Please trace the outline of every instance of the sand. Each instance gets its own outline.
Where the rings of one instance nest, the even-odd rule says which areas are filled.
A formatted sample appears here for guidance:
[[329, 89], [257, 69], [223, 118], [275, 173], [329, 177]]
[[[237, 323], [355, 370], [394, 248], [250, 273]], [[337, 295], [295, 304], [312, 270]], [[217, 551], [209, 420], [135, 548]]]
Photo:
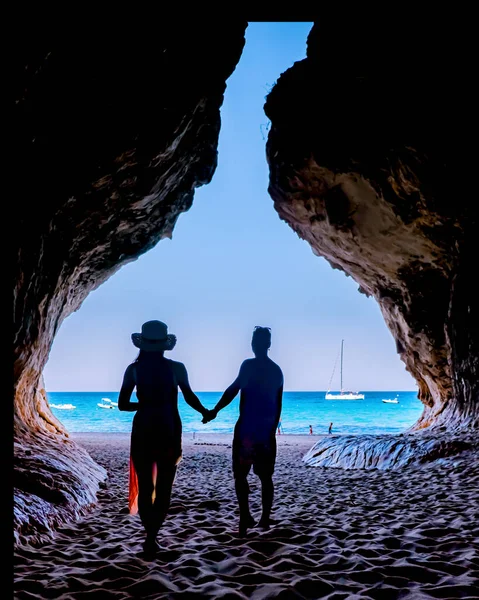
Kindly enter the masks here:
[[[360, 471], [307, 467], [300, 459], [320, 436], [278, 436], [278, 456], [274, 479], [276, 488], [273, 516], [279, 523], [269, 531], [249, 530], [245, 538], [237, 537], [238, 514], [231, 469], [231, 435], [184, 435], [183, 456], [173, 490], [171, 510], [159, 537], [162, 549], [153, 560], [146, 559], [141, 548], [144, 536], [139, 517], [130, 515], [127, 509], [129, 434], [71, 434], [110, 475], [99, 495], [97, 507], [80, 521], [58, 531], [53, 540], [40, 548], [20, 547], [14, 554], [14, 598], [116, 598], [239, 598], [256, 600], [270, 598], [384, 599], [407, 598], [479, 598], [479, 465], [466, 456], [421, 467], [411, 467], [398, 471]], [[260, 481], [250, 474], [252, 515], [260, 518]]]

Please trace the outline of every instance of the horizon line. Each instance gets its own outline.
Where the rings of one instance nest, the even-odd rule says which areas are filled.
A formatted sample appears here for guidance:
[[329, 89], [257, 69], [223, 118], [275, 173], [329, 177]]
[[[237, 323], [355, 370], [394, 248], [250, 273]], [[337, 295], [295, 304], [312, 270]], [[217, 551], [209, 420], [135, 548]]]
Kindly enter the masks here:
[[[44, 390], [48, 393], [119, 393], [119, 390], [115, 391], [116, 390]], [[379, 389], [359, 390], [352, 393], [384, 392], [417, 392], [418, 390], [413, 389], [409, 390], [407, 389], [401, 390], [390, 388], [392, 389]], [[338, 390], [299, 390], [293, 389], [291, 390], [283, 390], [283, 393], [293, 392], [294, 393], [324, 393], [331, 391], [335, 393], [340, 391]], [[225, 390], [193, 390], [197, 393], [223, 393]], [[182, 394], [180, 390], [177, 393]]]

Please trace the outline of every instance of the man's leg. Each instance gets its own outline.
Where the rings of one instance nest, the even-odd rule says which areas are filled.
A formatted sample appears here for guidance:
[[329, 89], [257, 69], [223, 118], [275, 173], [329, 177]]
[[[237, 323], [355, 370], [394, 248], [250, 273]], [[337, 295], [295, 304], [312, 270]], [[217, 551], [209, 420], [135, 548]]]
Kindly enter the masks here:
[[262, 491], [262, 513], [261, 518], [258, 524], [262, 529], [268, 529], [274, 522], [270, 519], [274, 495], [274, 489], [273, 478], [276, 456], [276, 441], [268, 447], [259, 448], [257, 454], [257, 459], [254, 465], [254, 473], [260, 478]]
[[235, 489], [238, 501], [240, 514], [239, 531], [239, 535], [242, 536], [246, 535], [247, 529], [253, 527], [255, 524], [253, 517], [251, 515], [249, 507], [249, 496], [250, 490], [247, 477], [251, 468], [251, 463], [241, 460], [237, 449], [234, 449], [233, 454], [233, 470], [235, 482]]
[[271, 474], [260, 471], [259, 476], [261, 482], [262, 492], [262, 513], [261, 518], [258, 524], [262, 529], [269, 529], [271, 522], [270, 518], [274, 495], [274, 486]]

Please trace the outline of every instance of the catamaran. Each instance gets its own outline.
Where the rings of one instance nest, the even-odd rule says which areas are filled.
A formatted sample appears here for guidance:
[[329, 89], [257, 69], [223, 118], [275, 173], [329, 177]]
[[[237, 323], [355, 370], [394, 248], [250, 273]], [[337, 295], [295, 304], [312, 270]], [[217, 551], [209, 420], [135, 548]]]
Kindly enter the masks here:
[[325, 396], [325, 400], [349, 400], [364, 399], [365, 395], [358, 392], [344, 391], [343, 386], [343, 356], [344, 340], [341, 340], [340, 361], [340, 392], [331, 392], [330, 390], [331, 382], [333, 378], [336, 365], [334, 366], [329, 388]]

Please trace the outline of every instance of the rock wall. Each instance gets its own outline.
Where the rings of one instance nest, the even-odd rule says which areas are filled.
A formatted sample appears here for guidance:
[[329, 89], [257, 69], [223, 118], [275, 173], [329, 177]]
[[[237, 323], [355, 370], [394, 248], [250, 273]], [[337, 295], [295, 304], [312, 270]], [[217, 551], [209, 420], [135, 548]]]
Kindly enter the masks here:
[[[22, 20], [15, 38], [12, 124], [15, 132], [13, 180], [19, 193], [12, 200], [14, 219], [13, 343], [14, 351], [15, 530], [18, 540], [38, 541], [53, 525], [79, 514], [92, 503], [105, 473], [72, 441], [48, 408], [41, 377], [55, 335], [64, 319], [81, 305], [86, 296], [120, 268], [171, 235], [178, 216], [191, 207], [195, 188], [210, 182], [216, 167], [220, 112], [227, 81], [242, 53], [246, 24], [243, 20], [201, 21], [168, 20], [144, 13], [138, 22], [132, 13], [121, 19], [90, 18], [87, 24], [65, 22], [58, 27], [59, 14], [51, 22]], [[60, 460], [57, 448], [66, 449]]]
[[[13, 512], [14, 520], [14, 544], [37, 544], [46, 541], [57, 527], [84, 514], [96, 504], [96, 495], [107, 476], [105, 469], [96, 463], [87, 452], [70, 439], [63, 426], [53, 416], [48, 406], [45, 390], [41, 379], [35, 394], [33, 410], [29, 416], [30, 428], [25, 427], [15, 435], [14, 448], [14, 468], [13, 472], [14, 500]], [[41, 422], [42, 427], [35, 426], [35, 414], [37, 421]]]
[[308, 38], [307, 57], [282, 74], [266, 99], [265, 111], [271, 122], [266, 152], [270, 170], [269, 191], [278, 214], [303, 239], [308, 241], [314, 253], [328, 260], [332, 267], [343, 271], [359, 284], [359, 291], [375, 299], [396, 342], [398, 354], [418, 384], [424, 412], [414, 429], [445, 427], [449, 430], [475, 428], [479, 425], [479, 331], [478, 298], [471, 291], [471, 278], [477, 269], [477, 251], [474, 241], [478, 223], [478, 209], [457, 173], [467, 171], [462, 126], [469, 119], [469, 99], [460, 72], [449, 68], [460, 56], [461, 49], [445, 40], [435, 15], [426, 19], [403, 19], [394, 15], [394, 19], [349, 22], [315, 23]]

